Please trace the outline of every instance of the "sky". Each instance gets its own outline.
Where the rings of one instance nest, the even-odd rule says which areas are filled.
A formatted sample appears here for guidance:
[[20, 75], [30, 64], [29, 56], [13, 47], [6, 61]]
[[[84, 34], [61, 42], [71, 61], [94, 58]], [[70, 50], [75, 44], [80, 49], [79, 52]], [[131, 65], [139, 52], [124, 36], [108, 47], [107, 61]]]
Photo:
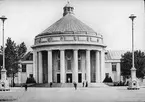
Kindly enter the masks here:
[[[98, 33], [102, 34], [104, 39], [104, 43], [107, 47], [106, 46], [106, 50], [131, 50], [132, 38], [132, 22], [129, 18], [130, 15], [133, 14], [137, 16], [134, 21], [134, 33], [135, 39], [134, 37], [135, 49], [138, 50], [145, 50], [145, 46], [143, 45], [145, 42], [145, 32], [144, 25], [145, 23], [144, 4], [143, 0], [69, 0], [71, 4], [74, 8], [74, 13], [76, 18], [77, 18], [89, 26], [93, 29]], [[19, 44], [24, 41], [28, 49], [28, 51], [32, 51], [31, 47], [34, 43], [34, 39], [36, 35], [40, 34], [40, 33], [58, 20], [63, 16], [63, 8], [66, 4], [68, 0], [0, 0], [0, 16], [4, 15], [8, 18], [5, 22], [5, 43], [8, 36], [18, 44]], [[2, 45], [2, 23], [0, 20], [0, 45]]]

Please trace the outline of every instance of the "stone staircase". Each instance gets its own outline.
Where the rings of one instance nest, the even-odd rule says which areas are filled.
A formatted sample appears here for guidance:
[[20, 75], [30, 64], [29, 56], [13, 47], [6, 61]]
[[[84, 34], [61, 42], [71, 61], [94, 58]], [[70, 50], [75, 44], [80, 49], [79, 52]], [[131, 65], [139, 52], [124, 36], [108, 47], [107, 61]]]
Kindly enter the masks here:
[[[52, 87], [74, 87], [73, 83], [54, 83], [53, 82]], [[109, 86], [103, 83], [90, 83], [89, 82], [88, 87], [92, 88], [96, 88], [95, 87], [97, 88], [98, 87], [109, 87]], [[29, 87], [50, 87], [50, 84], [48, 83], [43, 83], [41, 84], [34, 84]], [[78, 83], [77, 86], [78, 87], [83, 87], [82, 83]]]

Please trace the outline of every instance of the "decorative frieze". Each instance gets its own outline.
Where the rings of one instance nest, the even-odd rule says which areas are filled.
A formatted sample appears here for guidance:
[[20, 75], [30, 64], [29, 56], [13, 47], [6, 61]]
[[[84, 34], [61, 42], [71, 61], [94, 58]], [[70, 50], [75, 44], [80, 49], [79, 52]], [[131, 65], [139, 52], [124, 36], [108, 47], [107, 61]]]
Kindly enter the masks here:
[[91, 41], [93, 42], [97, 42], [97, 38], [93, 37], [91, 37]]
[[87, 41], [87, 37], [86, 37], [80, 36], [82, 37], [78, 37], [79, 41]]
[[89, 36], [75, 35], [67, 35], [63, 36], [51, 36], [39, 38], [35, 39], [35, 45], [42, 43], [47, 43], [52, 42], [50, 43], [57, 42], [63, 42], [67, 41], [65, 42], [70, 41], [77, 41], [80, 42], [78, 41], [83, 42], [87, 42], [85, 41], [92, 43], [90, 42], [95, 43], [103, 44], [101, 43], [103, 43], [103, 39], [99, 37]]
[[52, 37], [52, 41], [60, 41], [61, 39], [61, 37]]
[[74, 37], [72, 36], [65, 36], [65, 41], [74, 41]]
[[47, 42], [47, 38], [41, 38], [41, 43], [43, 43]]

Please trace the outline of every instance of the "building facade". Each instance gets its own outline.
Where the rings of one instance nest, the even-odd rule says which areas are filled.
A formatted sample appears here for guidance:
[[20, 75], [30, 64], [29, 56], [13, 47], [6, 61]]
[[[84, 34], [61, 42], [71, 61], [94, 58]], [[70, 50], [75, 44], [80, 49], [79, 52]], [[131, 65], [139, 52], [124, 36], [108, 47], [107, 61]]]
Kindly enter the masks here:
[[[110, 50], [111, 51], [106, 50], [105, 53], [104, 59], [105, 59], [104, 71], [105, 77], [109, 76], [109, 78], [110, 76], [113, 82], [118, 82], [124, 79], [121, 78], [121, 68], [120, 70], [121, 55], [122, 55], [127, 51], [118, 51], [120, 50], [116, 51]], [[23, 59], [21, 63], [22, 63], [21, 78], [21, 83], [25, 83], [27, 78], [28, 77], [29, 77], [33, 75], [33, 52], [28, 52]], [[59, 62], [60, 64], [60, 60], [59, 58], [57, 63], [57, 60], [53, 66], [55, 66], [55, 68], [59, 68], [58, 71], [54, 72], [56, 73], [56, 77], [55, 77], [53, 82], [56, 82], [57, 84], [57, 74], [61, 75], [60, 74], [60, 67], [58, 66], [60, 66]], [[67, 75], [65, 82], [66, 80], [66, 84], [70, 80], [71, 83], [72, 81], [72, 79], [69, 79], [69, 74], [71, 78], [72, 74], [72, 73], [69, 69], [67, 70], [66, 68], [68, 68], [67, 65], [67, 64], [65, 65], [66, 73], [66, 77]], [[78, 76], [79, 76], [81, 72], [80, 70], [81, 66], [84, 66], [83, 64], [85, 64], [85, 61], [80, 66], [80, 60], [84, 60], [86, 59], [84, 58], [80, 59], [80, 55], [78, 61], [78, 67], [79, 65], [78, 70], [79, 70], [78, 72]], [[96, 83], [95, 78], [95, 74], [90, 72], [90, 75], [92, 80], [89, 81], [92, 83]], [[93, 61], [93, 59], [91, 59], [92, 62], [90, 63], [94, 63], [95, 63], [95, 59], [94, 57], [94, 62]], [[82, 82], [81, 81], [79, 81], [83, 79], [78, 79], [78, 82]], [[57, 59], [57, 55], [55, 55], [56, 57], [56, 61]], [[67, 63], [67, 57], [65, 62]], [[47, 82], [48, 81], [44, 82], [47, 83]], [[19, 81], [14, 81], [17, 82]], [[60, 82], [59, 80], [58, 83]], [[69, 61], [68, 63], [70, 63]]]
[[64, 10], [63, 17], [55, 23], [53, 24], [41, 33], [36, 36], [34, 45], [32, 46], [33, 52], [33, 76], [36, 80], [37, 83], [48, 83], [53, 82], [60, 83], [75, 82], [80, 83], [84, 81], [87, 81], [88, 83], [95, 82], [101, 82], [105, 79], [104, 66], [105, 65], [104, 48], [106, 47], [103, 42], [103, 36], [99, 34], [76, 18], [75, 17], [73, 12], [74, 8], [68, 3], [63, 9]]
[[121, 59], [121, 53], [112, 57], [115, 55], [108, 51], [105, 50], [106, 46], [103, 42], [103, 36], [94, 31], [94, 30], [76, 18], [73, 11], [74, 9], [75, 8], [68, 3], [63, 9], [63, 17], [59, 20], [53, 24], [41, 33], [36, 36], [34, 40], [34, 44], [32, 47], [33, 51], [26, 54], [26, 55], [22, 61], [22, 70], [18, 77], [21, 77], [21, 83], [25, 83], [28, 76], [33, 76], [37, 83], [51, 83], [49, 82], [58, 83], [71, 83], [75, 82], [80, 83], [86, 81], [89, 83], [102, 83], [104, 80], [106, 76], [111, 76], [112, 80], [115, 82], [120, 81], [120, 60], [119, 58], [115, 56], [120, 56]]

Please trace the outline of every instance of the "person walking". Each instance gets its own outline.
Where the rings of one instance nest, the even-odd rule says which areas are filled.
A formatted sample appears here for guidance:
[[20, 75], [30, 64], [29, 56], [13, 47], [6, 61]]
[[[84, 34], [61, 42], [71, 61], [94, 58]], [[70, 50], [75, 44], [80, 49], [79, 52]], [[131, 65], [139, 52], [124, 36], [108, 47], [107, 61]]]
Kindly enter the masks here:
[[74, 87], [76, 91], [77, 89], [77, 84], [78, 83], [74, 82]]
[[84, 87], [84, 83], [85, 85], [84, 80], [82, 84], [83, 84], [83, 88]]
[[88, 82], [86, 80], [86, 87], [88, 87]]
[[51, 82], [50, 82], [50, 86], [51, 88], [53, 83]]
[[25, 91], [27, 91], [27, 84], [25, 84], [24, 87], [25, 87]]

